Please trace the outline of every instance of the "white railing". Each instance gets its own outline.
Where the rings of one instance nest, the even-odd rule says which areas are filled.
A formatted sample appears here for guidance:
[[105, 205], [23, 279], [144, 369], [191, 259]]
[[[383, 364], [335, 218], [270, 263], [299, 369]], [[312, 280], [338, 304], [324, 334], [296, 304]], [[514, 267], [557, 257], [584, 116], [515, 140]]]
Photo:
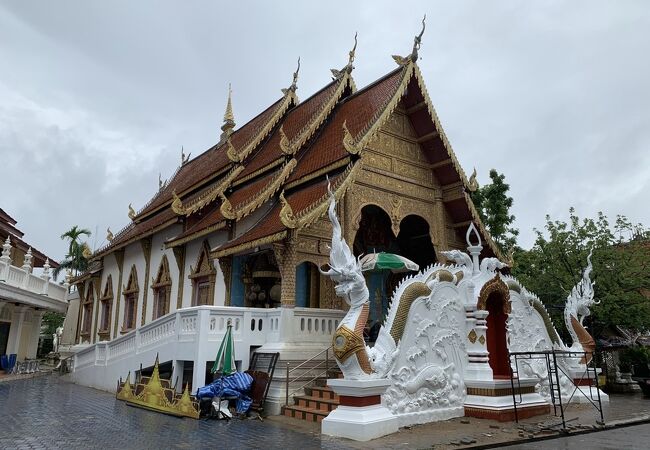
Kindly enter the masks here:
[[0, 260], [0, 282], [29, 292], [33, 294], [37, 294], [55, 300], [62, 302], [67, 303], [68, 287], [60, 285], [49, 280], [49, 276], [45, 277], [36, 275], [20, 267], [14, 266], [7, 262]]
[[[75, 364], [76, 370], [84, 367], [94, 362], [98, 365], [108, 364], [112, 361], [139, 354], [143, 352], [162, 351], [163, 347], [178, 344], [186, 345], [190, 344], [192, 348], [198, 348], [199, 342], [212, 342], [220, 340], [225, 333], [230, 321], [234, 340], [247, 348], [280, 341], [322, 344], [329, 344], [331, 336], [345, 313], [344, 311], [306, 308], [282, 309], [263, 309], [257, 308], [200, 306], [182, 309], [159, 318], [150, 323], [108, 342], [97, 343], [77, 353]], [[289, 321], [283, 326], [282, 320]]]

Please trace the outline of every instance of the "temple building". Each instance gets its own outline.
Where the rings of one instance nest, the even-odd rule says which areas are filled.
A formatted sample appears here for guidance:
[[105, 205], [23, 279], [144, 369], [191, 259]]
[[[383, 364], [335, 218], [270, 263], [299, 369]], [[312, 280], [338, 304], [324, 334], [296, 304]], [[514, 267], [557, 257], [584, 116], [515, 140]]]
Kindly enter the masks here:
[[[344, 235], [356, 255], [384, 251], [404, 255], [424, 268], [442, 260], [442, 250], [464, 249], [467, 226], [474, 223], [485, 244], [481, 258], [501, 255], [481, 222], [468, 193], [477, 185], [465, 177], [426, 90], [416, 57], [394, 57], [398, 67], [359, 90], [353, 79], [354, 48], [345, 66], [332, 72], [332, 81], [301, 102], [297, 96], [299, 64], [292, 81], [276, 101], [243, 126], [237, 127], [230, 94], [221, 130], [214, 145], [193, 159], [184, 156], [178, 169], [137, 213], [129, 204], [129, 223], [92, 255], [89, 271], [73, 280], [80, 294], [75, 379], [82, 383], [113, 390], [118, 377], [153, 363], [156, 354], [195, 387], [203, 384], [207, 361], [212, 360], [228, 319], [233, 321], [238, 359], [245, 369], [250, 353], [259, 348], [281, 352], [281, 361], [304, 360], [329, 346], [332, 333], [345, 313], [344, 302], [335, 295], [333, 283], [317, 269], [328, 261], [332, 226], [327, 218], [328, 182], [335, 193]], [[369, 326], [385, 318], [391, 293], [403, 275], [388, 272], [367, 275], [370, 294]]]
[[[43, 314], [47, 311], [65, 313], [67, 309], [68, 285], [60, 285], [51, 281], [50, 269], [58, 267], [58, 264], [23, 240], [24, 234], [16, 227], [17, 221], [0, 208], [0, 239], [3, 244], [0, 259], [0, 355], [10, 355], [15, 354], [18, 361], [36, 357]], [[34, 268], [42, 269], [38, 275], [33, 273]]]

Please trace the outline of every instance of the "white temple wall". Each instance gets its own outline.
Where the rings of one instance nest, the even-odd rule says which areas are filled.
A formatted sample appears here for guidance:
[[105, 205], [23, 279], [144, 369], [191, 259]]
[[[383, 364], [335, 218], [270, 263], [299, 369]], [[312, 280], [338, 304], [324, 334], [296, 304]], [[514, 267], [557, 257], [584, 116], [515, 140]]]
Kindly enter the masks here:
[[[139, 241], [127, 246], [124, 253], [124, 265], [122, 281], [122, 292], [128, 284], [132, 265], [136, 267], [138, 283], [138, 293], [136, 315], [136, 327], [140, 325], [142, 314], [142, 304], [144, 293], [144, 284], [146, 264], [142, 247]], [[118, 335], [123, 328], [124, 320], [124, 295], [120, 300], [120, 315], [118, 318]]]
[[[113, 297], [110, 315], [111, 315], [109, 324], [110, 338], [111, 339], [115, 337], [113, 332], [116, 314], [119, 274], [119, 268], [113, 252], [103, 258], [103, 267], [100, 286], [100, 292], [95, 302], [97, 308], [101, 308], [99, 300], [104, 293], [104, 291], [108, 277], [111, 276]], [[100, 338], [98, 332], [101, 325], [101, 309], [100, 309], [96, 327], [93, 332], [96, 334], [95, 342], [99, 342]]]
[[149, 279], [145, 323], [151, 322], [153, 317], [153, 305], [154, 295], [151, 286], [158, 274], [163, 256], [167, 256], [170, 277], [172, 281], [170, 297], [169, 313], [176, 310], [179, 272], [175, 257], [174, 256], [173, 249], [165, 247], [165, 241], [180, 233], [182, 229], [180, 225], [176, 225], [168, 228], [160, 232], [153, 235], [152, 242]]

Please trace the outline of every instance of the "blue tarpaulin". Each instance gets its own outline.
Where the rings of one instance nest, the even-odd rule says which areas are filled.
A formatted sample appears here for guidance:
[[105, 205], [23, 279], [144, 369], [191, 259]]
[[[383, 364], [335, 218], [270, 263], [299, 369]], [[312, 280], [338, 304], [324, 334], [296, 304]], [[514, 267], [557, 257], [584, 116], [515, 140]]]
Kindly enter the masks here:
[[253, 400], [248, 396], [253, 380], [249, 374], [237, 372], [229, 376], [222, 377], [208, 385], [197, 389], [197, 398], [201, 399], [217, 397], [222, 398], [226, 397], [237, 398], [236, 411], [241, 414], [247, 412]]

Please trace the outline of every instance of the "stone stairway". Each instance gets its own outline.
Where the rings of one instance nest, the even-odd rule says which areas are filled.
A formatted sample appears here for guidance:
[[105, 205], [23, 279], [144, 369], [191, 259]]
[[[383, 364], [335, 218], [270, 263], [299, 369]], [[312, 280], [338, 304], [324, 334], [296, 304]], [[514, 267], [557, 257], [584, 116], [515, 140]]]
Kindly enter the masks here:
[[302, 420], [316, 422], [320, 422], [333, 410], [339, 405], [339, 397], [328, 387], [323, 385], [327, 380], [317, 380], [316, 385], [304, 388], [304, 395], [298, 395], [294, 396], [295, 405], [287, 405], [282, 408], [282, 415]]

